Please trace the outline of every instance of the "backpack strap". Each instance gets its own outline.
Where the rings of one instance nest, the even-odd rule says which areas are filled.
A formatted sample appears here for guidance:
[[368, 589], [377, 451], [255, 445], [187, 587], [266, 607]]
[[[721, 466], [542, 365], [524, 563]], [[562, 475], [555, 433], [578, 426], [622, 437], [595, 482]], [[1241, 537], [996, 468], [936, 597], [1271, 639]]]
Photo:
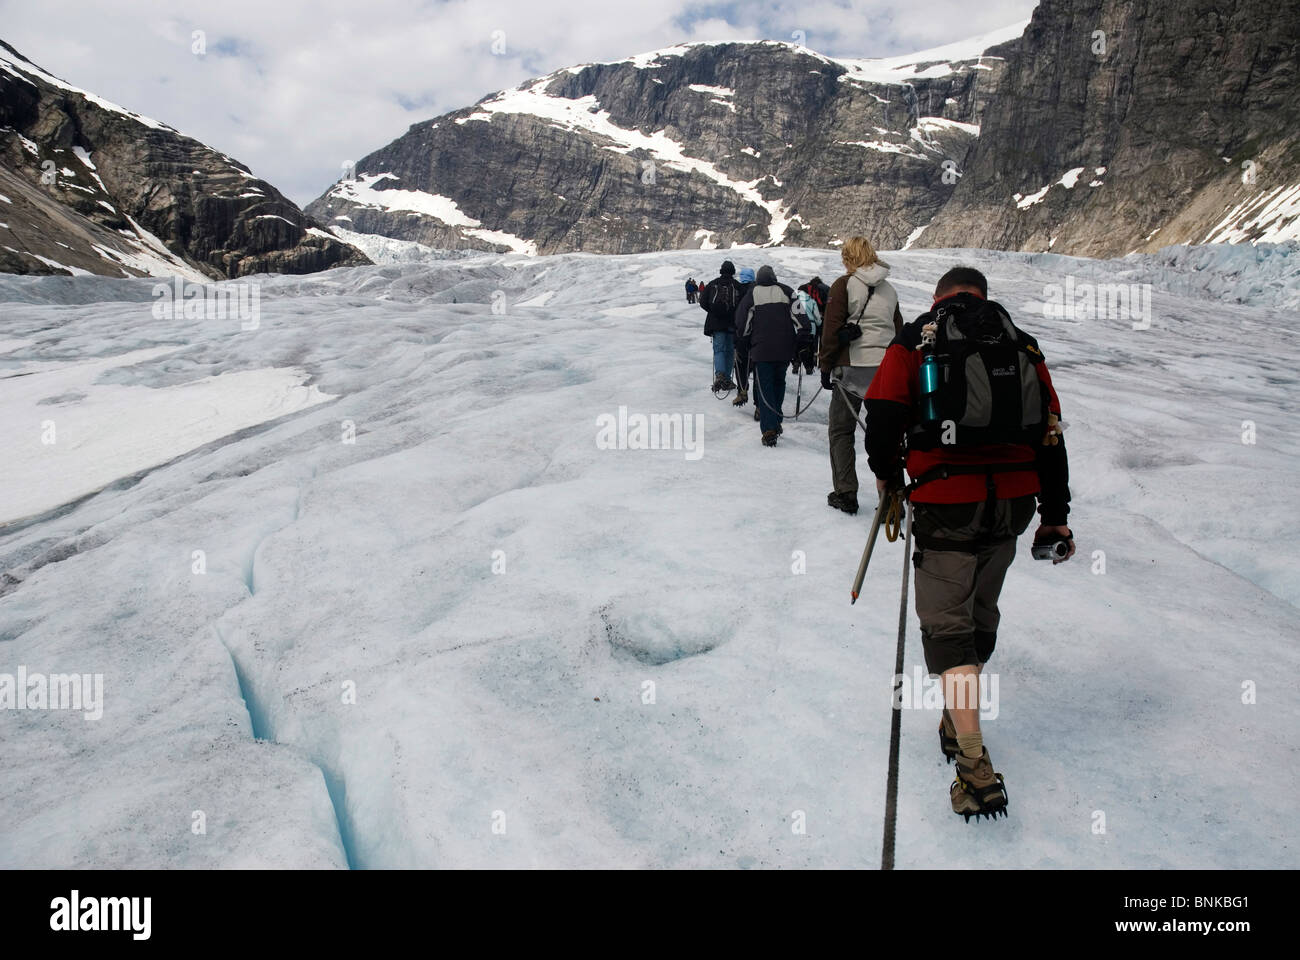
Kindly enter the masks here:
[[[847, 322], [857, 323], [862, 319], [874, 293], [875, 285], [867, 284], [868, 293], [866, 299], [857, 314], [852, 320]], [[861, 282], [866, 283], [860, 279], [850, 274], [849, 280], [857, 279]], [[846, 283], [846, 296], [847, 294], [847, 281]]]

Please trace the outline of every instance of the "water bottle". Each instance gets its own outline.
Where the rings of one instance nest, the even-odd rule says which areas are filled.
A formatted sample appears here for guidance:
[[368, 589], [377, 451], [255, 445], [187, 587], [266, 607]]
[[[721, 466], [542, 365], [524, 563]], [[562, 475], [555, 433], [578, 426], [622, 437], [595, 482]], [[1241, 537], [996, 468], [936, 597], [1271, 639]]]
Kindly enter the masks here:
[[939, 407], [939, 394], [941, 383], [941, 367], [934, 354], [935, 332], [928, 328], [923, 332], [922, 339], [923, 357], [920, 368], [921, 417], [924, 422], [933, 423], [942, 419]]

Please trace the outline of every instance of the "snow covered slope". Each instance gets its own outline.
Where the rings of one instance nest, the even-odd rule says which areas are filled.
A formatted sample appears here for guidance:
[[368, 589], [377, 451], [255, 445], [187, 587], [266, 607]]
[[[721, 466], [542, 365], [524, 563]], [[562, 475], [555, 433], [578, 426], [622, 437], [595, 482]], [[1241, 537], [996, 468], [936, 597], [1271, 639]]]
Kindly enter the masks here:
[[[149, 281], [53, 278], [0, 279], [0, 414], [17, 490], [55, 488], [62, 479], [37, 459], [45, 419], [59, 425], [117, 389], [156, 390], [160, 414], [178, 390], [230, 388], [211, 402], [217, 416], [264, 371], [300, 371], [324, 401], [259, 424], [230, 422], [218, 438], [180, 430], [161, 457], [74, 503], [0, 528], [0, 672], [103, 674], [102, 719], [67, 710], [0, 710], [0, 866], [562, 866], [873, 867], [878, 864], [902, 545], [881, 543], [858, 605], [848, 591], [869, 520], [827, 509], [826, 396], [767, 450], [752, 419], [708, 393], [711, 365], [699, 308], [684, 303], [683, 278], [713, 276], [724, 251], [620, 257], [490, 255], [268, 279], [263, 285], [260, 328], [152, 317]], [[951, 815], [932, 709], [904, 713], [897, 860], [900, 866], [1293, 866], [1299, 706], [1286, 683], [1297, 667], [1300, 504], [1284, 492], [1296, 466], [1295, 398], [1300, 341], [1294, 318], [1269, 307], [1217, 304], [1154, 288], [1149, 330], [1125, 320], [1044, 318], [1049, 285], [1118, 276], [1134, 266], [931, 249], [888, 255], [907, 315], [925, 309], [935, 277], [957, 260], [984, 265], [996, 296], [1041, 340], [1065, 407], [1080, 557], [1055, 569], [1020, 553], [1004, 594], [997, 716], [986, 721], [988, 742], [1011, 795], [1010, 819], [974, 826]], [[602, 449], [598, 417], [702, 416], [693, 449]], [[773, 262], [783, 280], [836, 276], [834, 251], [732, 251], [740, 267]], [[99, 441], [127, 450], [153, 429], [139, 414], [98, 423]], [[914, 620], [907, 669], [921, 664]], [[1181, 259], [1156, 276], [1178, 287]], [[51, 396], [22, 383], [50, 376]]]

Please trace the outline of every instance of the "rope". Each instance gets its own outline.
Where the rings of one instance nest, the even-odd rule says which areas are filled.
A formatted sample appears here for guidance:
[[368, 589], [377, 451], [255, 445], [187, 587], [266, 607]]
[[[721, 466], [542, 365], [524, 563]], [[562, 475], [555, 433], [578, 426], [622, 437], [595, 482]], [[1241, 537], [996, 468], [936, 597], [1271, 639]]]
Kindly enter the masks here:
[[[753, 370], [754, 376], [754, 381], [757, 387], [760, 399], [765, 407], [770, 411], [775, 411], [782, 421], [787, 418], [794, 419], [811, 407], [813, 402], [823, 389], [820, 384], [816, 393], [811, 396], [807, 404], [800, 406], [796, 403], [796, 412], [793, 416], [786, 414], [783, 410], [776, 408], [767, 400], [762, 388], [761, 379], [757, 376], [757, 372]], [[781, 371], [784, 376], [784, 364]]]
[[834, 386], [838, 389], [843, 396], [847, 407], [850, 413], [859, 427], [863, 429], [864, 435], [867, 431], [867, 427], [865, 423], [854, 410], [853, 406], [849, 401], [850, 398], [858, 400], [861, 404], [865, 402], [865, 397], [858, 397], [847, 390], [838, 379], [832, 381]]
[[898, 699], [903, 681], [905, 639], [907, 627], [908, 611], [907, 607], [911, 552], [912, 530], [911, 506], [908, 502], [902, 592], [900, 603], [898, 640], [896, 650], [894, 700], [890, 702], [892, 708], [888, 773], [882, 844], [881, 870], [893, 870], [894, 862], [897, 810], [898, 778], [901, 731], [901, 708], [893, 705]]
[[902, 532], [904, 509], [903, 505], [904, 499], [901, 491], [895, 491], [887, 495], [891, 498], [883, 522], [885, 532], [888, 542], [896, 542]]

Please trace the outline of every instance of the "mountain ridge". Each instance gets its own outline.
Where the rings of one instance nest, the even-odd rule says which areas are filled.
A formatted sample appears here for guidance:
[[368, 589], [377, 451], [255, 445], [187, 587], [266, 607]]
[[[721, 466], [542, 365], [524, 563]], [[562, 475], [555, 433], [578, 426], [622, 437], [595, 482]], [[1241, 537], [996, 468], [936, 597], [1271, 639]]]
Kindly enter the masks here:
[[[978, 118], [1018, 27], [905, 57], [870, 60], [836, 59], [785, 42], [703, 42], [679, 45], [619, 60], [566, 67], [409, 128], [405, 134], [357, 163], [354, 177], [343, 179], [305, 209], [324, 223], [429, 245], [546, 253], [577, 249], [599, 252], [630, 252], [667, 247], [785, 243], [826, 246], [858, 231], [854, 225], [865, 218], [881, 223], [882, 246], [900, 245], [935, 213], [951, 188], [944, 162], [958, 170], [978, 131]], [[822, 188], [828, 181], [838, 188], [833, 196]]]
[[57, 77], [0, 40], [0, 273], [120, 276], [180, 275], [197, 280], [231, 278], [266, 272], [300, 273], [369, 262], [361, 252], [332, 236], [271, 185], [232, 158], [160, 122], [131, 111]]
[[1213, 0], [1194, 0], [1178, 8], [1148, 0], [1042, 0], [1028, 22], [912, 55], [870, 60], [831, 57], [781, 41], [689, 43], [611, 61], [566, 67], [421, 123], [357, 163], [354, 176], [340, 180], [304, 209], [332, 227], [432, 246], [548, 253], [581, 250], [602, 253], [759, 245], [827, 246], [866, 232], [880, 248], [973, 247], [1111, 257], [1178, 244], [1300, 240], [1300, 137], [1295, 98], [1300, 9], [1278, 11], [1261, 0], [1242, 0], [1223, 12]]

